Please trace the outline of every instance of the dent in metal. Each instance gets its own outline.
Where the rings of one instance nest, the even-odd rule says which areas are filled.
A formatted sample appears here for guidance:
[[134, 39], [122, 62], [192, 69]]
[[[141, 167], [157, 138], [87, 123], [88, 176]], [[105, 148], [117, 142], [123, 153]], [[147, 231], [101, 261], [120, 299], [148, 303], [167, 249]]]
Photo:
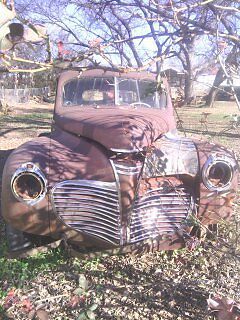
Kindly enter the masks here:
[[196, 176], [199, 170], [198, 156], [195, 145], [191, 140], [186, 138], [177, 136], [173, 137], [173, 136], [170, 137], [165, 135], [160, 139], [153, 145], [151, 150], [147, 153], [143, 171], [143, 176], [144, 178], [160, 176], [164, 176], [184, 174], [194, 177]]

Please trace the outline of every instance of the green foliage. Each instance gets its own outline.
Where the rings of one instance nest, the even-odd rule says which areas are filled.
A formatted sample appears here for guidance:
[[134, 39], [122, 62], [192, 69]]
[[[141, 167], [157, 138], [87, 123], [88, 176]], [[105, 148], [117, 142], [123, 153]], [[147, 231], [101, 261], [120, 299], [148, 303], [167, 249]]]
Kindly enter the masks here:
[[[65, 257], [63, 252], [59, 249], [50, 250], [49, 252], [36, 254], [35, 256], [30, 257], [23, 259], [9, 259], [7, 256], [7, 249], [6, 242], [2, 239], [0, 247], [0, 266], [1, 264], [0, 273], [0, 298], [4, 297], [9, 289], [9, 288], [14, 287], [21, 287], [25, 286], [28, 282], [32, 280], [40, 273], [48, 270], [54, 271], [59, 265], [61, 263], [65, 261]], [[3, 230], [1, 234], [4, 240], [4, 235]], [[1, 226], [2, 229], [5, 227]]]

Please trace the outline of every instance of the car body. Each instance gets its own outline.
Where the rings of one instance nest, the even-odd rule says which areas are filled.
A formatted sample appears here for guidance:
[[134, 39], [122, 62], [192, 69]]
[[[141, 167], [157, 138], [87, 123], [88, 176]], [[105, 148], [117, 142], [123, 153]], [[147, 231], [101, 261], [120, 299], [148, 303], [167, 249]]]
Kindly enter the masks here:
[[155, 249], [175, 249], [184, 247], [188, 238], [197, 225], [207, 226], [216, 224], [222, 219], [229, 219], [233, 211], [232, 206], [237, 187], [238, 173], [238, 165], [233, 153], [222, 146], [203, 141], [194, 140], [178, 135], [167, 82], [163, 79], [156, 81], [156, 75], [146, 72], [124, 72], [106, 68], [65, 70], [58, 79], [57, 92], [51, 134], [38, 137], [14, 150], [5, 164], [2, 182], [2, 214], [7, 224], [26, 235], [43, 237], [47, 236], [53, 239], [65, 239], [79, 248], [89, 249], [98, 248], [99, 250], [124, 247], [130, 245], [145, 248], [152, 242]]

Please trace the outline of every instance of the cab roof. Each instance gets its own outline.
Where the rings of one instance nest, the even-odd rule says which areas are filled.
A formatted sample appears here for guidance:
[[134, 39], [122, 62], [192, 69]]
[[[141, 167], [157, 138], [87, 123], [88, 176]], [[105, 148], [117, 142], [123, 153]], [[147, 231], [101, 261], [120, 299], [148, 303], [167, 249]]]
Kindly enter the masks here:
[[74, 71], [79, 73], [79, 76], [86, 77], [107, 77], [105, 78], [112, 77], [128, 78], [137, 79], [141, 79], [152, 80], [152, 81], [156, 80], [156, 73], [149, 72], [145, 71], [137, 71], [126, 69], [121, 69], [102, 67], [92, 67], [90, 68], [79, 67], [75, 68], [72, 68], [68, 70], [63, 72], [62, 74], [67, 75], [65, 74], [71, 73]]

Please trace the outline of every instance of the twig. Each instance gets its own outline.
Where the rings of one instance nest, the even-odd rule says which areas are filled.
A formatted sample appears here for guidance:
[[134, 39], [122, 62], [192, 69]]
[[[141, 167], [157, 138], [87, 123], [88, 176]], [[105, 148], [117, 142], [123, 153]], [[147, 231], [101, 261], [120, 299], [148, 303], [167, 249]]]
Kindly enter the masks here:
[[63, 295], [59, 295], [47, 297], [46, 298], [35, 301], [36, 304], [41, 303], [48, 300], [54, 300], [60, 298], [66, 297], [70, 295], [66, 294], [61, 294]]
[[49, 68], [51, 67], [39, 67], [41, 68], [31, 69], [8, 69], [8, 72], [11, 73], [34, 73], [41, 72], [47, 70], [51, 69]]

